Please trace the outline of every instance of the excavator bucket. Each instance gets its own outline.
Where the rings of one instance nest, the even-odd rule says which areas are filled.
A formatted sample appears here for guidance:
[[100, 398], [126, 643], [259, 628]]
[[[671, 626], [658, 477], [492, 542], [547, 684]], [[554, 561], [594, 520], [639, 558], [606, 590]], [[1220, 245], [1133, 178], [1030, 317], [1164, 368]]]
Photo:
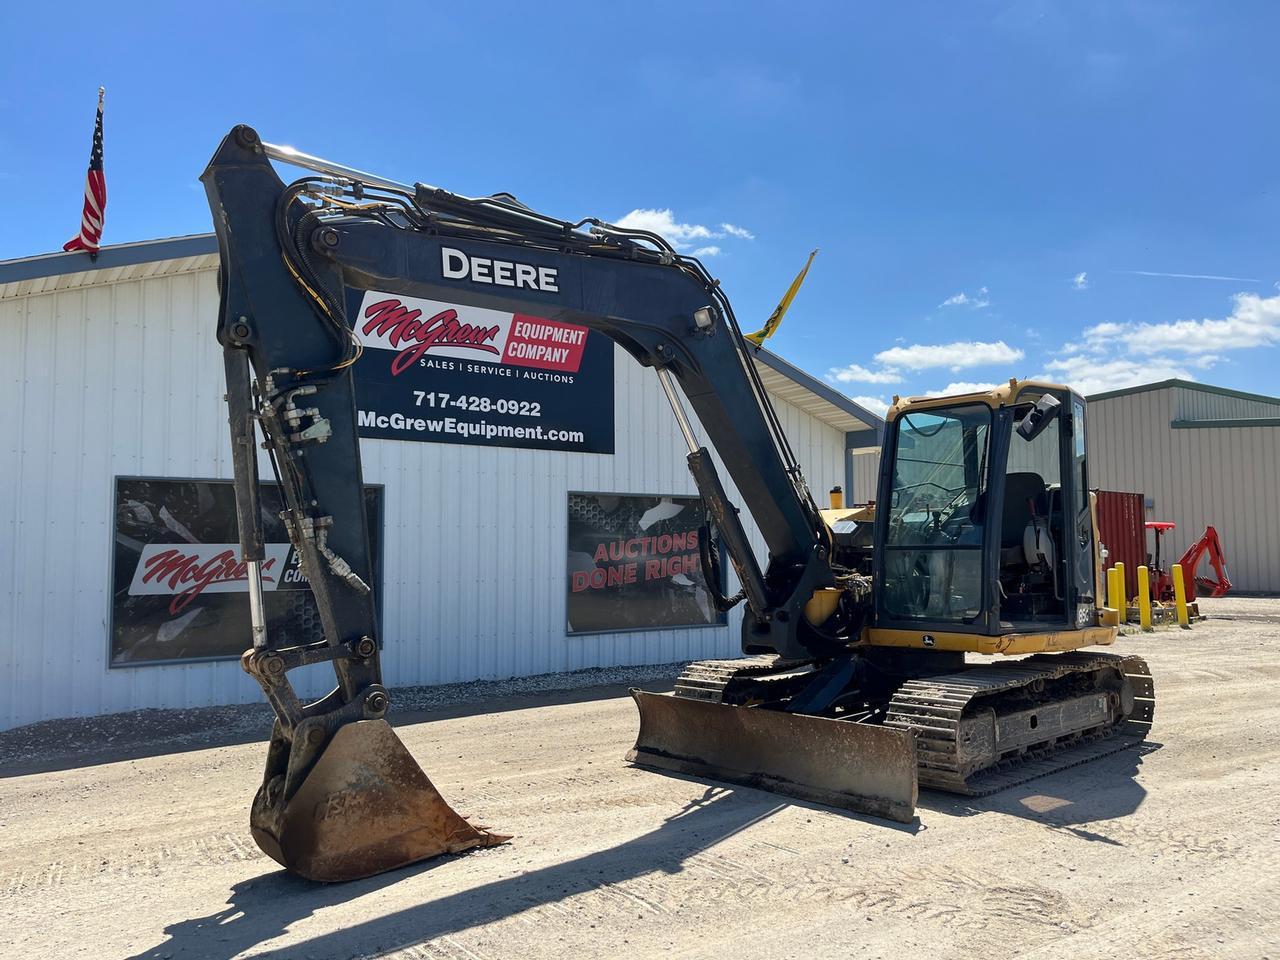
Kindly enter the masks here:
[[348, 723], [336, 732], [291, 798], [280, 803], [281, 778], [266, 782], [257, 795], [251, 816], [251, 831], [260, 848], [284, 867], [314, 881], [335, 882], [366, 877], [443, 854], [500, 844], [511, 838], [471, 823], [448, 805], [384, 719]]
[[639, 709], [640, 729], [635, 747], [625, 757], [640, 766], [741, 784], [905, 823], [914, 820], [917, 795], [917, 750], [914, 735], [908, 731], [759, 708], [730, 705], [632, 689], [631, 694]]

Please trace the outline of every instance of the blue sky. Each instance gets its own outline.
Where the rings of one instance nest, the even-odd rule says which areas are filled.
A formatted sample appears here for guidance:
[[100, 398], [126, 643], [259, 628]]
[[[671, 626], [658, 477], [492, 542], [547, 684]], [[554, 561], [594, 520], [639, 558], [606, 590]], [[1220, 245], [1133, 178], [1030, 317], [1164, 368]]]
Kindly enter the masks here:
[[235, 122], [252, 122], [266, 138], [403, 180], [420, 180], [472, 195], [507, 189], [535, 208], [570, 219], [588, 215], [658, 225], [688, 250], [701, 249], [749, 328], [768, 314], [811, 248], [822, 250], [772, 348], [863, 401], [1045, 374], [1091, 391], [1178, 376], [1265, 393], [1280, 393], [1274, 373], [1280, 341], [1280, 62], [1274, 53], [1280, 10], [1274, 3], [1107, 3], [647, 4], [222, 4], [196, 13], [175, 5], [7, 4], [0, 20], [7, 47], [0, 69], [0, 259], [57, 250], [76, 228], [97, 85], [106, 85], [107, 244], [210, 230], [209, 213], [195, 179], [220, 138]]

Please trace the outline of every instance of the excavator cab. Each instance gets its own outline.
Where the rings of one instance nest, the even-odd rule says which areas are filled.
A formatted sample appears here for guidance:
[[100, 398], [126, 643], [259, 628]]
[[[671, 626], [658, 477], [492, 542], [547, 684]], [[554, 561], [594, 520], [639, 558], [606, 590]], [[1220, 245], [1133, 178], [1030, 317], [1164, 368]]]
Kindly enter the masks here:
[[881, 471], [876, 536], [875, 616], [870, 641], [988, 653], [992, 639], [1018, 634], [1026, 653], [1100, 643], [1101, 634], [1083, 631], [1073, 643], [1067, 633], [1098, 627], [1094, 523], [1087, 483], [1084, 400], [1069, 388], [1028, 381], [1013, 381], [992, 391], [949, 398], [898, 400], [888, 413]]

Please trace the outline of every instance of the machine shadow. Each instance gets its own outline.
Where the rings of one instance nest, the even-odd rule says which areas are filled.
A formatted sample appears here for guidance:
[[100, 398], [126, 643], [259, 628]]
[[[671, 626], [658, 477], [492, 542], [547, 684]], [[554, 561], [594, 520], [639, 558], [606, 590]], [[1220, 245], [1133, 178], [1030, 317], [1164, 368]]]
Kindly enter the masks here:
[[[268, 960], [289, 960], [302, 956], [354, 958], [448, 935], [654, 871], [681, 872], [685, 860], [789, 806], [770, 794], [714, 786], [650, 832], [627, 842], [563, 863], [487, 883], [321, 935], [307, 941], [254, 954]], [[196, 960], [226, 960], [282, 934], [318, 910], [360, 898], [403, 881], [450, 867], [452, 856], [359, 881], [328, 885], [310, 882], [280, 870], [233, 885], [227, 905], [211, 914], [166, 926], [165, 940], [134, 955], [128, 960], [159, 960], [178, 957]], [[510, 847], [499, 847], [469, 856], [499, 857]]]
[[[176, 710], [150, 710], [99, 717], [46, 721], [0, 732], [0, 779], [102, 765], [111, 763], [261, 742], [264, 748], [271, 732], [272, 714], [265, 702], [233, 706]], [[518, 693], [489, 699], [479, 698], [425, 709], [393, 711], [389, 718], [394, 727], [548, 706], [564, 705], [627, 697], [631, 686], [659, 693], [673, 690], [674, 677], [669, 681], [609, 684], [543, 692]], [[392, 690], [393, 703], [398, 691]]]
[[1162, 743], [1146, 741], [1113, 754], [1005, 789], [985, 797], [963, 797], [931, 790], [921, 790], [918, 807], [940, 814], [962, 817], [991, 812], [1032, 820], [1052, 827], [1063, 828], [1084, 839], [1116, 843], [1103, 835], [1080, 829], [1080, 825], [1123, 818], [1136, 811], [1146, 798], [1147, 791], [1136, 779], [1144, 757], [1162, 748]]

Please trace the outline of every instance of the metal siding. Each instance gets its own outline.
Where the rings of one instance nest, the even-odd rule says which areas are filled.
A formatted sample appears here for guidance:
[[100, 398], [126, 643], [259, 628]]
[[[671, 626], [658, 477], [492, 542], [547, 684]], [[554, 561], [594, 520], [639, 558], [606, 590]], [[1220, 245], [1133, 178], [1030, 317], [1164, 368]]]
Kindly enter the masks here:
[[[214, 270], [177, 261], [142, 278], [141, 266], [41, 293], [0, 299], [0, 322], [8, 345], [0, 359], [0, 400], [11, 414], [8, 466], [0, 475], [8, 536], [0, 557], [0, 580], [10, 586], [0, 600], [1, 728], [42, 719], [153, 707], [184, 707], [257, 700], [261, 693], [235, 662], [106, 669], [114, 475], [230, 478], [221, 359], [212, 331], [218, 305]], [[571, 490], [695, 494], [684, 460], [684, 445], [653, 373], [616, 350], [616, 453], [610, 456], [374, 440], [362, 442], [365, 481], [384, 485], [384, 668], [390, 684], [431, 683], [737, 654], [740, 610], [730, 615], [729, 627], [565, 636], [566, 493]], [[779, 399], [778, 413], [818, 500], [843, 479], [844, 432]], [[321, 693], [331, 684], [331, 669], [323, 665], [294, 673], [305, 696]], [[764, 544], [749, 516], [744, 516], [752, 544], [763, 558]], [[716, 458], [731, 496], [738, 494]]]
[[[1173, 563], [1209, 524], [1215, 526], [1222, 538], [1230, 574], [1236, 588], [1243, 591], [1280, 592], [1280, 499], [1275, 478], [1280, 467], [1280, 426], [1234, 427], [1178, 431], [1168, 427], [1174, 416], [1239, 416], [1239, 408], [1215, 406], [1220, 400], [1232, 404], [1256, 402], [1173, 387], [1089, 402], [1089, 453], [1094, 487], [1144, 493], [1154, 500], [1146, 519], [1174, 521], [1179, 526], [1164, 538], [1164, 561]], [[1196, 406], [1188, 409], [1189, 397]]]
[[1137, 567], [1146, 561], [1148, 535], [1145, 530], [1145, 514], [1143, 493], [1137, 492], [1122, 492], [1099, 490], [1097, 500], [1098, 537], [1107, 549], [1107, 569], [1118, 563], [1124, 563], [1126, 597], [1137, 596]]
[[853, 490], [846, 493], [846, 500], [851, 503], [865, 503], [876, 499], [879, 479], [880, 459], [879, 452], [852, 455], [853, 471]]
[[1173, 391], [1175, 395], [1174, 406], [1174, 418], [1192, 420], [1263, 418], [1272, 418], [1280, 416], [1280, 401], [1269, 401], [1220, 394], [1177, 386]]

